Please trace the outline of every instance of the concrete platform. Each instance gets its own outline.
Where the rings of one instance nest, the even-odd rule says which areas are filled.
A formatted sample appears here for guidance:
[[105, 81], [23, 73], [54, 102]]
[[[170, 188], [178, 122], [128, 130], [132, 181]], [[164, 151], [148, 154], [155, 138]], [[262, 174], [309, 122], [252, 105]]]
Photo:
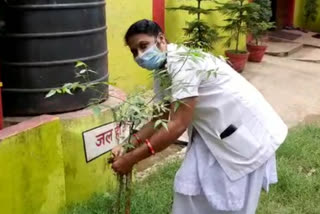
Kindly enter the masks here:
[[271, 104], [274, 108], [281, 116], [289, 127], [294, 126], [302, 122], [311, 117], [315, 119], [316, 115], [320, 115], [320, 98], [319, 94], [320, 88], [320, 65], [315, 63], [297, 61], [287, 58], [270, 56], [266, 55], [262, 63], [248, 63], [248, 64], [243, 74], [252, 84], [256, 86], [259, 90]]
[[311, 46], [306, 46], [304, 47], [295, 53], [294, 53], [288, 57], [295, 60], [303, 61], [307, 62], [320, 63], [320, 48], [310, 47]]
[[312, 36], [317, 33], [313, 32], [307, 32], [307, 33], [297, 30], [282, 30], [282, 31], [290, 33], [302, 35], [300, 37], [294, 40], [289, 40], [277, 37], [270, 36], [272, 37], [269, 38], [273, 39], [277, 39], [281, 41], [288, 42], [294, 42], [302, 44], [306, 46], [316, 47], [320, 48], [320, 39], [319, 39], [312, 37]]
[[299, 43], [282, 41], [280, 40], [272, 40], [268, 42], [268, 47], [266, 53], [266, 54], [281, 57], [285, 57], [290, 55], [302, 49], [303, 48], [303, 44]]

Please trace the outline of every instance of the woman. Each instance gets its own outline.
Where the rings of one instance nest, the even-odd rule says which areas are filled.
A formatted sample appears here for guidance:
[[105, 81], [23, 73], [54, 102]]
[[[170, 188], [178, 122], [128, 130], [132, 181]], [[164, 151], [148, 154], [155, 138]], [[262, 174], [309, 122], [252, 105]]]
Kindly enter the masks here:
[[[167, 119], [170, 114], [168, 125], [169, 132], [165, 129], [155, 130], [152, 121], [147, 124], [138, 132], [134, 141], [136, 148], [132, 151], [122, 156], [121, 146], [113, 150], [115, 161], [112, 166], [117, 173], [124, 174], [130, 172], [135, 164], [155, 153], [163, 150], [178, 139], [183, 132], [188, 129], [190, 140], [187, 153], [183, 163], [176, 175], [174, 185], [175, 194], [173, 208], [173, 214], [184, 214], [239, 213], [251, 214], [255, 213], [262, 187], [268, 190], [269, 184], [277, 182], [275, 152], [284, 141], [287, 134], [287, 127], [280, 118], [257, 90], [223, 60], [205, 52], [199, 61], [186, 57], [183, 53], [189, 52], [187, 48], [168, 43], [160, 27], [154, 22], [147, 20], [142, 20], [133, 24], [126, 33], [125, 40], [138, 64], [142, 67], [152, 71], [166, 68], [172, 83], [171, 95], [172, 99], [170, 112], [163, 117]], [[158, 93], [160, 82], [155, 77], [155, 92]], [[176, 102], [184, 103], [175, 111], [174, 107]], [[206, 75], [210, 71], [216, 71], [217, 75]], [[203, 70], [206, 74], [198, 73]], [[181, 61], [182, 56], [186, 59]]]

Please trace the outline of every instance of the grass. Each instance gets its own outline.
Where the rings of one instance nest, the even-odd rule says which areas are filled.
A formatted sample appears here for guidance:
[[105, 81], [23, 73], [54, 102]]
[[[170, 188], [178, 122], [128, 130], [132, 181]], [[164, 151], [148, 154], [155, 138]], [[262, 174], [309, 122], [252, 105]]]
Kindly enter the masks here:
[[277, 153], [278, 175], [279, 183], [273, 186], [268, 194], [262, 194], [258, 213], [265, 214], [320, 214], [320, 132], [320, 126], [310, 125], [309, 126], [299, 127], [292, 129], [285, 143], [281, 147]]
[[[262, 194], [257, 214], [320, 214], [320, 126], [312, 125], [308, 126], [303, 126], [292, 129], [286, 141], [281, 147], [277, 153], [278, 173], [279, 183], [272, 186], [270, 192]], [[137, 183], [134, 188], [135, 189], [132, 204], [132, 214], [169, 214], [171, 211], [173, 191], [172, 188], [174, 176], [181, 163], [177, 160], [161, 168], [141, 183]], [[113, 195], [100, 195], [83, 204], [78, 204], [68, 208], [65, 214], [111, 214], [111, 212], [106, 212], [106, 206], [112, 207]]]
[[[174, 160], [164, 167], [162, 167], [154, 173], [149, 176], [142, 182], [135, 184], [132, 199], [132, 210], [131, 214], [169, 214], [171, 210], [173, 195], [173, 184], [172, 184], [174, 176], [181, 163], [181, 160]], [[81, 204], [77, 204], [71, 207], [68, 207], [64, 214], [112, 214], [111, 208], [115, 198], [115, 195], [97, 195], [90, 200], [86, 203]], [[109, 208], [105, 208], [107, 204]]]

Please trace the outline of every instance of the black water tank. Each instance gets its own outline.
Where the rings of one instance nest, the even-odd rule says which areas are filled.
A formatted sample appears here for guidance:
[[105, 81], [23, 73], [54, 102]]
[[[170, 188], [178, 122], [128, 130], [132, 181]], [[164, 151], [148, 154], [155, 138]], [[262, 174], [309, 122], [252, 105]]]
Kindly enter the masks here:
[[[60, 113], [84, 108], [94, 99], [99, 99], [107, 96], [108, 87], [104, 85], [98, 88], [84, 92], [78, 91], [73, 95], [57, 95], [45, 100], [45, 95], [53, 88], [61, 87], [64, 83], [82, 81], [91, 82], [104, 81], [108, 80], [107, 60], [105, 0], [7, 0], [5, 11], [5, 33], [1, 38], [1, 77], [4, 84], [3, 93], [3, 102], [5, 115], [9, 116], [28, 115], [37, 115], [47, 113]], [[98, 73], [90, 73], [89, 77], [85, 80], [76, 77], [74, 65], [78, 61], [83, 61], [93, 70]]]

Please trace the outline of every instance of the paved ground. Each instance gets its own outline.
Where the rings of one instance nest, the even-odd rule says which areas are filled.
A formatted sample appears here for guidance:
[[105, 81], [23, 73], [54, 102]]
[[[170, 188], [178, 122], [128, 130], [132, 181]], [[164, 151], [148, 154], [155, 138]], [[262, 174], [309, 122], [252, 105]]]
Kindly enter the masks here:
[[320, 48], [320, 39], [318, 39], [313, 37], [311, 37], [317, 33], [313, 32], [309, 32], [305, 33], [301, 31], [297, 30], [282, 30], [282, 31], [290, 33], [302, 35], [296, 39], [292, 40], [290, 40], [282, 38], [273, 37], [273, 38], [278, 39], [285, 41], [295, 42], [298, 43], [308, 46], [316, 47]]
[[[309, 62], [320, 63], [320, 48], [306, 47], [304, 47], [298, 51], [297, 52], [290, 55], [289, 58], [302, 61]], [[319, 65], [320, 67], [320, 64]]]
[[289, 55], [298, 51], [303, 48], [303, 44], [299, 43], [282, 41], [278, 41], [274, 40], [275, 41], [271, 42], [268, 43], [268, 47], [266, 52], [267, 54], [281, 57], [285, 57]]
[[263, 63], [249, 63], [243, 73], [244, 76], [259, 89], [268, 101], [272, 104], [276, 111], [280, 114], [287, 124], [291, 127], [305, 120], [312, 115], [315, 117], [320, 114], [320, 64], [293, 60], [287, 57], [283, 58], [284, 57], [265, 56]]

